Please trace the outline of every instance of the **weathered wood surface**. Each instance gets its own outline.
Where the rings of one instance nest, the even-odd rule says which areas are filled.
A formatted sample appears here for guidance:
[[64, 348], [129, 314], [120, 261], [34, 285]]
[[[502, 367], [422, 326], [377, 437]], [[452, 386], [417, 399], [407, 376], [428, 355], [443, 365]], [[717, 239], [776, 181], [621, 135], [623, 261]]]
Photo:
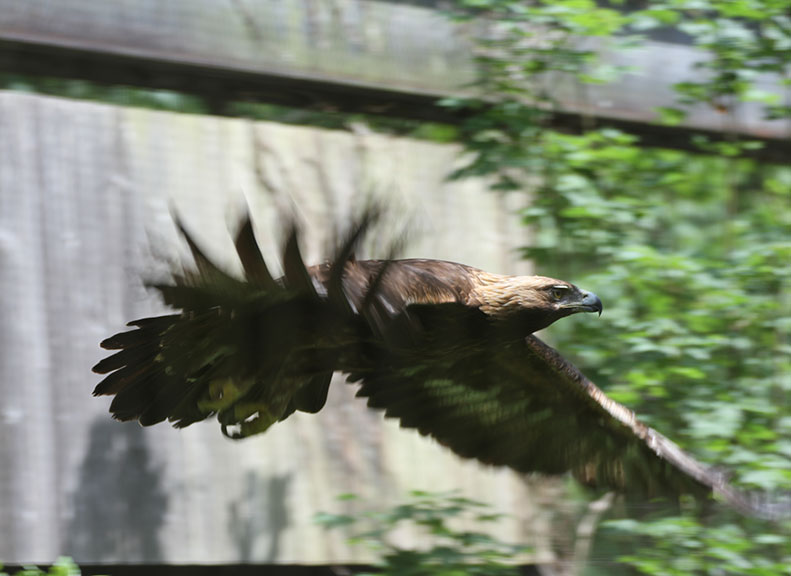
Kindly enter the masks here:
[[[238, 83], [233, 74], [245, 74], [245, 87], [256, 92], [281, 91], [302, 106], [312, 85], [326, 96], [340, 92], [352, 99], [356, 89], [373, 89], [358, 96], [357, 100], [368, 98], [380, 109], [401, 99], [469, 93], [469, 85], [476, 77], [469, 26], [453, 23], [436, 8], [384, 0], [267, 0], [173, 0], [163, 3], [122, 0], [100, 3], [89, 0], [0, 0], [0, 40], [144, 59], [154, 63], [177, 63], [201, 69], [204, 76], [216, 83], [219, 98], [224, 87]], [[587, 85], [556, 77], [546, 78], [547, 90], [559, 100], [566, 111], [625, 122], [648, 123], [657, 121], [656, 107], [674, 105], [673, 83], [699, 79], [700, 71], [693, 66], [706, 55], [688, 46], [650, 41], [639, 50], [607, 52], [607, 63], [632, 69], [613, 84]], [[786, 122], [765, 120], [758, 103], [746, 103], [731, 115], [722, 115], [709, 106], [694, 107], [682, 127], [733, 132], [769, 139], [787, 139], [789, 134]], [[124, 82], [134, 84], [162, 72], [155, 65], [131, 67]], [[765, 75], [757, 80], [759, 89], [783, 95], [778, 79]], [[342, 98], [324, 104], [335, 107]], [[389, 91], [385, 97], [376, 89]]]
[[[296, 415], [261, 436], [235, 443], [222, 437], [215, 421], [177, 431], [164, 424], [148, 429], [112, 421], [106, 411], [110, 400], [89, 395], [98, 378], [89, 369], [103, 354], [97, 343], [131, 319], [162, 311], [162, 305], [142, 286], [141, 275], [157, 274], [156, 257], [183, 254], [169, 212], [172, 203], [212, 254], [233, 266], [229, 229], [247, 202], [256, 220], [258, 236], [273, 261], [280, 232], [276, 206], [295, 202], [310, 233], [306, 254], [315, 261], [330, 222], [340, 221], [373, 190], [398, 208], [386, 229], [410, 221], [416, 230], [405, 254], [453, 259], [501, 272], [527, 272], [512, 249], [524, 242], [524, 233], [506, 198], [487, 191], [482, 182], [447, 183], [443, 179], [456, 161], [456, 148], [365, 133], [348, 133], [264, 123], [154, 112], [0, 92], [0, 398], [0, 559], [9, 562], [47, 562], [64, 553], [84, 562], [334, 562], [366, 559], [347, 547], [341, 534], [326, 535], [311, 519], [318, 510], [341, 511], [336, 495], [351, 492], [383, 505], [397, 502], [411, 489], [450, 490], [487, 501], [512, 517], [499, 525], [503, 538], [536, 545], [538, 560], [549, 560], [547, 511], [537, 502], [548, 494], [508, 472], [462, 462], [431, 441], [386, 422], [353, 396], [353, 387], [334, 383], [328, 408], [316, 416]], [[383, 247], [373, 240], [366, 249], [381, 254]]]

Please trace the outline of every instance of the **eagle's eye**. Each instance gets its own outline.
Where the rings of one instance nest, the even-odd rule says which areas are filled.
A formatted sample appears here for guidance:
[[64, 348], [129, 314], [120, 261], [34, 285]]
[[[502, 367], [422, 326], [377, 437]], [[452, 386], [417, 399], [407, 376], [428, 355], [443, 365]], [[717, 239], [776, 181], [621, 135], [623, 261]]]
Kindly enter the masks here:
[[567, 288], [563, 286], [556, 286], [551, 289], [550, 293], [553, 300], [558, 301], [562, 299], [565, 295], [567, 291]]

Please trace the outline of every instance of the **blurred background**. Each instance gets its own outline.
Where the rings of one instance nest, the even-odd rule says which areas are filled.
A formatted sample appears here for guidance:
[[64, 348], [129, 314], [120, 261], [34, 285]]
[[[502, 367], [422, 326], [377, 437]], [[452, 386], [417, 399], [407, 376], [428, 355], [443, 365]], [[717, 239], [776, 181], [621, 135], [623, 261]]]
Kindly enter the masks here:
[[[565, 478], [526, 477], [460, 460], [432, 441], [383, 420], [338, 379], [321, 414], [293, 416], [261, 436], [231, 443], [212, 420], [180, 431], [112, 422], [107, 399], [89, 396], [98, 379], [89, 370], [103, 355], [97, 344], [130, 320], [166, 310], [143, 282], [162, 273], [165, 262], [185, 256], [170, 214], [177, 211], [210, 255], [237, 271], [230, 231], [248, 209], [267, 260], [276, 268], [284, 214], [294, 213], [304, 223], [307, 260], [319, 262], [345, 222], [374, 196], [391, 207], [389, 219], [365, 244], [365, 256], [382, 257], [403, 229], [409, 230], [403, 256], [451, 259], [498, 273], [539, 273], [572, 281], [600, 294], [606, 309], [600, 321], [572, 316], [542, 335], [617, 400], [707, 464], [722, 466], [742, 488], [791, 490], [791, 18], [786, 0], [670, 0], [663, 2], [468, 0], [174, 0], [168, 1], [0, 0], [0, 430], [0, 561], [49, 563], [63, 553], [84, 564], [240, 563], [321, 564], [375, 562], [381, 554], [348, 541], [354, 527], [327, 531], [314, 520], [319, 512], [356, 516], [401, 505], [412, 491], [440, 491], [479, 501], [503, 518], [485, 524], [493, 537], [525, 547], [513, 558], [554, 574], [787, 574], [791, 559], [790, 525], [744, 518], [722, 506], [673, 513], [586, 492]], [[427, 542], [419, 527], [397, 528], [393, 540], [404, 546]], [[461, 525], [478, 530], [474, 514]]]

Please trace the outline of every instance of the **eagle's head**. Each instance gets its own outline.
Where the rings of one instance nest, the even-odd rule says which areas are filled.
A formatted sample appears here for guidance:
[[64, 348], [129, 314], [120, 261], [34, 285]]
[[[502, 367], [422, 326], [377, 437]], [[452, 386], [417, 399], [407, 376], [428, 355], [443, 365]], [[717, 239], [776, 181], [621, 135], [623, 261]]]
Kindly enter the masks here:
[[492, 275], [487, 278], [482, 278], [476, 296], [480, 303], [479, 309], [494, 319], [505, 321], [520, 333], [526, 335], [545, 328], [561, 318], [581, 312], [596, 312], [600, 315], [603, 309], [602, 302], [596, 294], [581, 289], [574, 285], [564, 281], [541, 276], [498, 276]]

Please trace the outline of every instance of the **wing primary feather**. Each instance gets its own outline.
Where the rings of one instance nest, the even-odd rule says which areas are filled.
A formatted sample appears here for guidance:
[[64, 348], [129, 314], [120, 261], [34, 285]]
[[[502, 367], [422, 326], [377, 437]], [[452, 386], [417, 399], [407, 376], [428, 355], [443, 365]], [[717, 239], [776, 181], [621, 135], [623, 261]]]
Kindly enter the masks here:
[[119, 333], [104, 340], [100, 343], [100, 347], [106, 350], [118, 350], [146, 343], [149, 337], [146, 330], [138, 329]]
[[290, 231], [287, 238], [283, 252], [283, 264], [285, 280], [289, 288], [312, 295], [316, 294], [312, 281], [303, 260], [299, 246], [298, 237], [298, 228], [296, 224], [292, 224]]
[[151, 362], [140, 367], [132, 366], [125, 366], [107, 375], [95, 388], [93, 392], [93, 396], [109, 395], [113, 395], [117, 394], [129, 385], [139, 380], [146, 374], [156, 369]]
[[196, 265], [201, 274], [218, 274], [222, 276], [228, 276], [223, 272], [205, 255], [191, 235], [176, 212], [174, 210], [173, 215], [174, 221], [179, 231], [182, 235], [187, 243]]
[[146, 363], [152, 355], [157, 350], [157, 343], [149, 343], [148, 345], [131, 348], [125, 348], [106, 358], [98, 362], [92, 369], [96, 374], [106, 374], [124, 367], [128, 365], [140, 365]]
[[334, 261], [330, 268], [330, 276], [327, 287], [329, 301], [344, 310], [351, 311], [351, 306], [344, 287], [343, 279], [347, 262], [352, 260], [354, 251], [361, 239], [380, 216], [378, 208], [372, 207], [365, 211], [360, 219], [353, 227], [336, 253]]
[[277, 288], [277, 284], [271, 275], [258, 245], [255, 237], [251, 220], [247, 214], [235, 238], [235, 248], [243, 267], [247, 279], [267, 290], [273, 290]]

